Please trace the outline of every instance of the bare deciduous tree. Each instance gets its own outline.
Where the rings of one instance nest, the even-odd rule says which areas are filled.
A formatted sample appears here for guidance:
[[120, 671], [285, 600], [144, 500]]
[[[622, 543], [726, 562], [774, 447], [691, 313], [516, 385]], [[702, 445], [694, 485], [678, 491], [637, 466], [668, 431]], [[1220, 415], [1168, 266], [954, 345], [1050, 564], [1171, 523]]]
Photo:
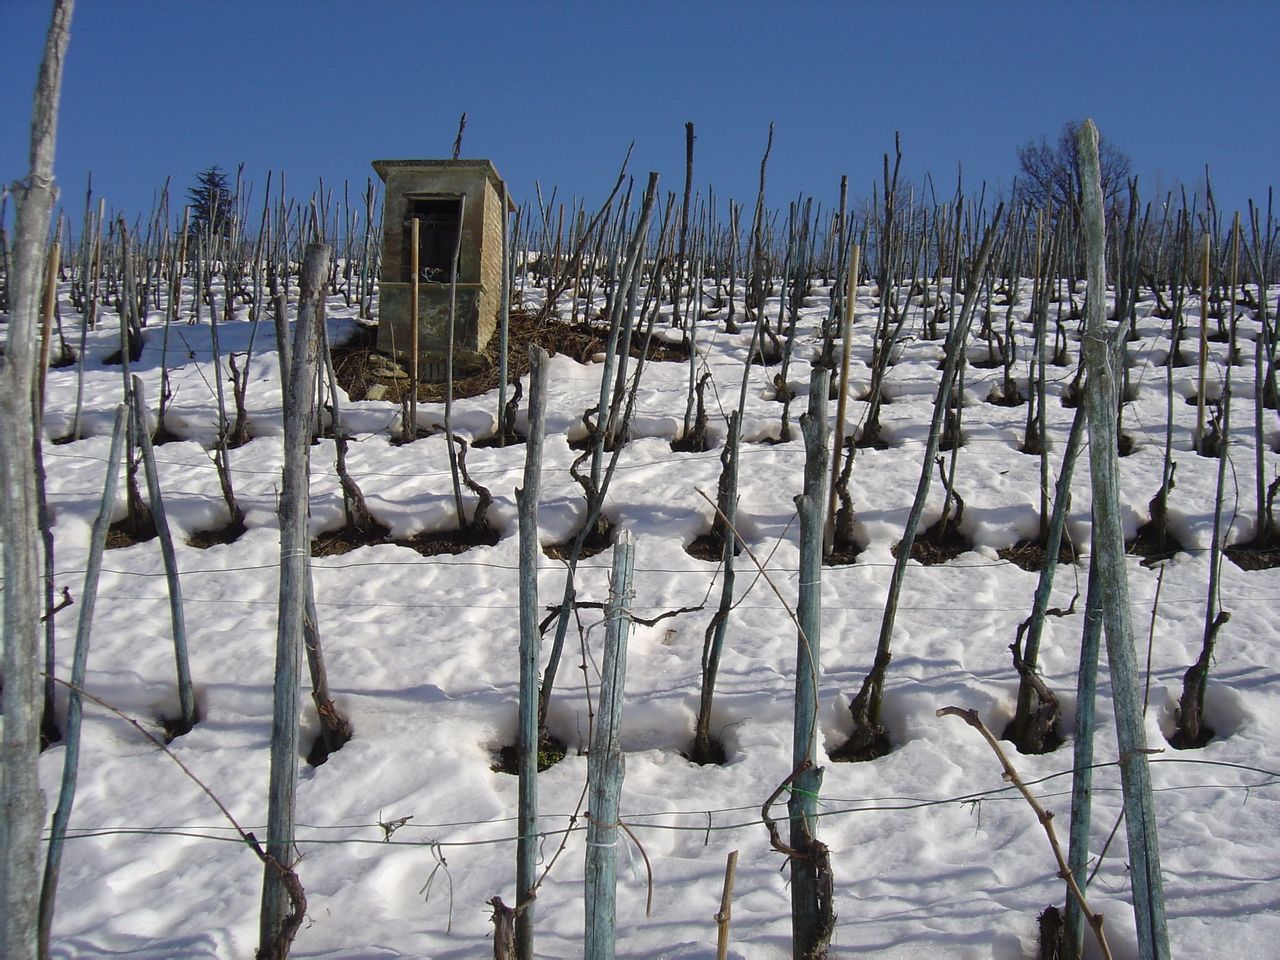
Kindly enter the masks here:
[[[1077, 143], [1077, 134], [1081, 127], [1081, 121], [1072, 120], [1065, 123], [1056, 142], [1051, 144], [1046, 137], [1029, 141], [1018, 150], [1020, 173], [1015, 185], [1018, 193], [1036, 208], [1053, 208], [1080, 211], [1082, 203], [1081, 159]], [[1100, 138], [1099, 147], [1100, 172], [1105, 205], [1109, 207], [1131, 173], [1131, 159], [1106, 138]]]

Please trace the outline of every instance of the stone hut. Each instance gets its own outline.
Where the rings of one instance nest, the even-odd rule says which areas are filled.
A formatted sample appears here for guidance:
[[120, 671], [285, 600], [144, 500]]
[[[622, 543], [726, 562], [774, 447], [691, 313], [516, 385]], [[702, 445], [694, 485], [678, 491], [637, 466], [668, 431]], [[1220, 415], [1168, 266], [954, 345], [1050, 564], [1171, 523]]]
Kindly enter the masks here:
[[481, 366], [480, 354], [496, 331], [501, 293], [505, 186], [489, 160], [374, 160], [372, 165], [384, 184], [383, 240], [379, 294], [378, 350], [405, 364], [411, 342], [412, 220], [419, 220], [418, 259], [418, 328], [419, 376], [424, 381], [444, 379], [450, 295], [451, 262], [460, 229], [461, 237], [456, 291], [454, 375], [465, 375]]

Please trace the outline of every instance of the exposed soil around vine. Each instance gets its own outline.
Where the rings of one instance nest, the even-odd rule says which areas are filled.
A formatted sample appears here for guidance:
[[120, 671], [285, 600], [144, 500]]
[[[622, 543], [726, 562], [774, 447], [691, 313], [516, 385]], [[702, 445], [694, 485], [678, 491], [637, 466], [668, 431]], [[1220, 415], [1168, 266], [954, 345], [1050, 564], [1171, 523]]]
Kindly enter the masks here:
[[[708, 532], [697, 537], [684, 548], [686, 553], [699, 560], [716, 563], [723, 559], [724, 551], [723, 539]], [[735, 557], [741, 553], [741, 546], [739, 543], [735, 549]]]
[[1255, 540], [1243, 543], [1233, 544], [1225, 548], [1225, 555], [1241, 569], [1250, 572], [1280, 568], [1280, 539], [1261, 543]]
[[407, 547], [426, 557], [445, 555], [458, 555], [476, 547], [496, 545], [500, 538], [499, 532], [490, 528], [477, 528], [469, 526], [464, 530], [453, 529], [445, 531], [426, 531], [404, 540], [393, 541], [398, 545]]
[[[539, 319], [536, 314], [512, 310], [509, 323], [507, 369], [509, 379], [514, 380], [528, 373], [528, 344], [536, 343], [552, 355], [563, 354], [585, 364], [606, 348], [608, 328], [586, 320], [571, 324], [553, 318]], [[380, 399], [399, 404], [409, 393], [408, 378], [376, 350], [377, 326], [369, 325], [361, 328], [354, 337], [332, 348], [335, 378], [353, 401], [367, 399], [371, 387], [382, 386]], [[497, 388], [499, 381], [499, 339], [495, 335], [482, 353], [479, 373], [453, 381], [453, 397], [457, 399], [479, 396]], [[647, 359], [651, 361], [688, 361], [687, 347], [681, 343], [670, 343], [656, 338], [650, 342]], [[445, 398], [445, 383], [428, 383], [419, 385], [418, 398], [420, 402], [442, 402]], [[644, 339], [636, 335], [633, 339], [631, 355], [639, 358]]]
[[198, 549], [207, 549], [214, 546], [235, 543], [246, 531], [246, 527], [242, 520], [236, 520], [227, 523], [223, 526], [209, 530], [197, 531], [187, 536], [187, 544]]
[[[591, 534], [585, 538], [578, 559], [587, 559], [595, 556], [611, 548], [614, 543], [616, 531], [612, 524], [608, 524], [602, 534]], [[553, 559], [568, 561], [577, 533], [560, 544], [545, 544], [542, 548], [545, 555]]]
[[[945, 563], [974, 548], [972, 540], [959, 531], [952, 520], [947, 525], [944, 531], [937, 523], [915, 537], [911, 551], [911, 558], [925, 565], [936, 565]], [[901, 542], [892, 547], [893, 556], [897, 557], [901, 547]]]
[[1165, 527], [1163, 542], [1156, 524], [1151, 520], [1139, 527], [1135, 537], [1125, 543], [1127, 553], [1141, 557], [1143, 566], [1153, 567], [1158, 563], [1171, 558], [1177, 553], [1184, 550], [1183, 544]]
[[133, 529], [127, 518], [109, 526], [104, 549], [119, 549], [150, 541], [158, 535], [153, 521], [149, 521], [142, 529], [138, 530]]
[[[1047, 559], [1047, 554], [1044, 541], [1038, 538], [1020, 540], [1011, 546], [1001, 548], [996, 552], [1000, 558], [1008, 561], [1028, 572], [1038, 572], [1044, 569]], [[1065, 539], [1060, 543], [1057, 563], [1064, 565], [1075, 563], [1077, 555], [1072, 546]]]
[[[562, 760], [567, 753], [566, 745], [551, 735], [547, 735], [540, 742], [538, 747], [537, 770], [543, 772]], [[496, 748], [493, 753], [492, 771], [514, 776], [519, 774], [519, 749], [516, 743]]]
[[472, 448], [496, 448], [523, 445], [527, 442], [527, 436], [512, 430], [504, 440], [495, 433], [483, 438], [477, 439], [471, 443]]
[[387, 543], [390, 532], [390, 528], [376, 523], [369, 531], [361, 531], [351, 527], [344, 527], [338, 530], [319, 534], [311, 541], [311, 557], [317, 558], [343, 555], [360, 547]]
[[707, 766], [711, 765], [722, 766], [727, 763], [728, 757], [723, 745], [719, 740], [713, 737], [705, 753], [697, 751], [693, 745], [681, 755], [687, 760], [700, 766]]
[[836, 542], [833, 546], [831, 553], [823, 557], [823, 564], [827, 566], [840, 566], [853, 564], [865, 549], [865, 545], [854, 541], [847, 542]]
[[165, 423], [161, 422], [157, 427], [151, 438], [152, 445], [156, 447], [164, 445], [168, 443], [185, 441], [187, 438], [171, 431]]

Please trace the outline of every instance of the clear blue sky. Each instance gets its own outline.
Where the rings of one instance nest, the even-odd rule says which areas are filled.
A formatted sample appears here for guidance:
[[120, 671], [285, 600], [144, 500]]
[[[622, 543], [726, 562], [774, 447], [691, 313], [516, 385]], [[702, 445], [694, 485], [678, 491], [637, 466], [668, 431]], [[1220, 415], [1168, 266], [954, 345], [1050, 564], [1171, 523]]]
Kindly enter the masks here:
[[[1209, 164], [1219, 205], [1229, 211], [1280, 186], [1280, 1], [1194, 2], [861, 2], [479, 2], [79, 0], [72, 25], [56, 159], [63, 204], [78, 219], [89, 171], [97, 194], [124, 213], [146, 213], [166, 176], [179, 200], [200, 170], [216, 163], [231, 173], [242, 162], [259, 195], [269, 170], [286, 170], [291, 193], [309, 194], [318, 181], [362, 189], [373, 158], [449, 156], [460, 113], [469, 113], [462, 156], [491, 158], [519, 201], [532, 197], [535, 181], [596, 204], [604, 198], [633, 139], [632, 173], [660, 170], [665, 191], [682, 188], [685, 120], [696, 124], [695, 184], [751, 201], [769, 122], [776, 123], [768, 193], [771, 206], [808, 193], [830, 208], [844, 173], [855, 195], [867, 195], [897, 131], [901, 131], [905, 173], [917, 184], [930, 172], [940, 191], [949, 192], [961, 167], [968, 186], [1007, 186], [1016, 172], [1016, 147], [1086, 115], [1131, 159], [1146, 198], [1183, 183], [1194, 189]], [[26, 173], [30, 99], [51, 8], [47, 0], [0, 0], [0, 176], [8, 182]]]

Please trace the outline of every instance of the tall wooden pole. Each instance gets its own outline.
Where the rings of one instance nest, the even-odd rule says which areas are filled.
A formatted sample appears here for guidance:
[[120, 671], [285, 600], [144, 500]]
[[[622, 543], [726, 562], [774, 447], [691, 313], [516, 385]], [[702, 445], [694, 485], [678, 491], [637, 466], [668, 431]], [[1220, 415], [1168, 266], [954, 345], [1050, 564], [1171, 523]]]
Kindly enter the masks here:
[[619, 834], [618, 811], [624, 773], [624, 763], [619, 740], [630, 624], [630, 599], [634, 559], [634, 539], [631, 531], [623, 530], [615, 544], [610, 595], [605, 611], [606, 631], [599, 706], [594, 734], [588, 756], [588, 818], [585, 873], [585, 917], [584, 956], [587, 960], [612, 960], [615, 955], [616, 891], [616, 846]]
[[[1073, 774], [1068, 861], [1073, 880], [1081, 891], [1086, 887], [1092, 808], [1095, 716], [1098, 659], [1103, 628], [1100, 592], [1097, 587], [1097, 567], [1090, 558], [1085, 616], [1077, 676], [1077, 712], [1073, 745]], [[1065, 923], [1068, 958], [1075, 960], [1082, 957], [1086, 922], [1083, 912], [1068, 883], [1066, 899]]]
[[1092, 553], [1098, 568], [1107, 651], [1111, 674], [1135, 916], [1140, 960], [1170, 960], [1165, 917], [1157, 832], [1143, 717], [1140, 677], [1137, 666], [1125, 564], [1117, 444], [1117, 346], [1124, 334], [1123, 322], [1107, 331], [1105, 299], [1106, 281], [1105, 231], [1098, 159], [1098, 132], [1092, 120], [1086, 120], [1077, 136], [1083, 181], [1087, 276], [1086, 323], [1082, 346], [1087, 375], [1084, 394], [1088, 422], [1093, 504]]
[[834, 547], [835, 520], [837, 495], [836, 484], [840, 473], [847, 403], [849, 370], [851, 351], [851, 330], [855, 310], [858, 272], [860, 268], [860, 247], [853, 244], [846, 279], [845, 307], [842, 313], [842, 348], [836, 420], [831, 448], [831, 474], [823, 536], [823, 555], [829, 555]]
[[1206, 232], [1201, 259], [1201, 278], [1200, 321], [1198, 343], [1197, 418], [1193, 444], [1197, 453], [1204, 455], [1204, 449], [1206, 405], [1206, 383], [1208, 352], [1208, 309], [1210, 270], [1211, 236]]
[[420, 219], [416, 217], [411, 220], [411, 247], [410, 256], [411, 268], [410, 291], [410, 336], [409, 369], [410, 400], [409, 405], [409, 421], [404, 428], [404, 439], [407, 443], [416, 437], [417, 425], [417, 406], [419, 379], [420, 374], [419, 367], [419, 294], [420, 272], [419, 245]]
[[83, 588], [80, 598], [68, 697], [63, 768], [58, 801], [52, 820], [40, 898], [39, 933], [39, 955], [43, 960], [48, 954], [63, 847], [76, 793], [81, 740], [82, 698], [101, 564], [116, 498], [120, 466], [123, 453], [127, 408], [122, 404], [117, 407], [100, 508], [92, 526]]
[[9, 960], [33, 960], [37, 954], [39, 898], [40, 831], [45, 817], [45, 801], [39, 785], [38, 760], [42, 697], [39, 675], [40, 603], [38, 498], [35, 456], [37, 330], [50, 214], [54, 200], [53, 167], [60, 86], [74, 0], [55, 0], [33, 103], [28, 178], [12, 186], [16, 209], [11, 282], [11, 311], [4, 369], [0, 373], [0, 537], [3, 541], [3, 708], [4, 726], [0, 757], [0, 954]]
[[820, 663], [821, 589], [823, 534], [823, 489], [828, 455], [826, 414], [830, 371], [815, 366], [810, 382], [808, 412], [800, 419], [806, 450], [803, 493], [795, 498], [800, 520], [799, 596], [797, 606], [798, 634], [793, 731], [792, 769], [804, 771], [796, 775], [788, 804], [791, 848], [799, 853], [791, 857], [791, 891], [794, 958], [801, 960], [823, 956], [831, 933], [825, 918], [823, 884], [831, 878], [820, 876], [821, 857], [816, 856], [817, 798], [822, 782], [822, 770], [817, 766], [818, 686]]
[[509, 200], [505, 181], [500, 189], [500, 200], [502, 223], [502, 277], [500, 286], [499, 341], [499, 374], [497, 408], [496, 414], [498, 447], [505, 446], [507, 433], [510, 428], [506, 420], [511, 285], [511, 252], [510, 219], [508, 211]]
[[190, 672], [181, 585], [172, 535], [167, 519], [154, 452], [145, 415], [145, 401], [143, 381], [135, 374], [132, 378], [132, 399], [138, 445], [142, 455], [152, 515], [161, 549], [168, 589], [175, 655], [175, 664], [179, 704], [179, 717], [172, 721], [170, 736], [177, 736], [190, 731], [197, 721], [197, 710]]
[[530, 382], [529, 413], [523, 486], [514, 491], [518, 508], [520, 574], [519, 591], [520, 653], [518, 756], [519, 773], [515, 943], [517, 960], [533, 960], [533, 887], [536, 879], [537, 843], [537, 762], [539, 742], [538, 687], [541, 636], [539, 631], [537, 573], [540, 550], [537, 529], [545, 419], [548, 354], [535, 344], [529, 344]]
[[307, 245], [300, 282], [300, 302], [285, 400], [283, 485], [280, 500], [281, 551], [278, 628], [277, 632], [267, 834], [258, 955], [263, 960], [283, 960], [302, 917], [290, 912], [291, 900], [280, 868], [291, 869], [294, 863], [294, 815], [298, 762], [300, 673], [306, 611], [309, 542], [307, 526], [308, 478], [308, 454], [311, 437], [318, 344], [317, 325], [323, 322], [323, 289], [330, 252], [328, 245], [313, 243]]

